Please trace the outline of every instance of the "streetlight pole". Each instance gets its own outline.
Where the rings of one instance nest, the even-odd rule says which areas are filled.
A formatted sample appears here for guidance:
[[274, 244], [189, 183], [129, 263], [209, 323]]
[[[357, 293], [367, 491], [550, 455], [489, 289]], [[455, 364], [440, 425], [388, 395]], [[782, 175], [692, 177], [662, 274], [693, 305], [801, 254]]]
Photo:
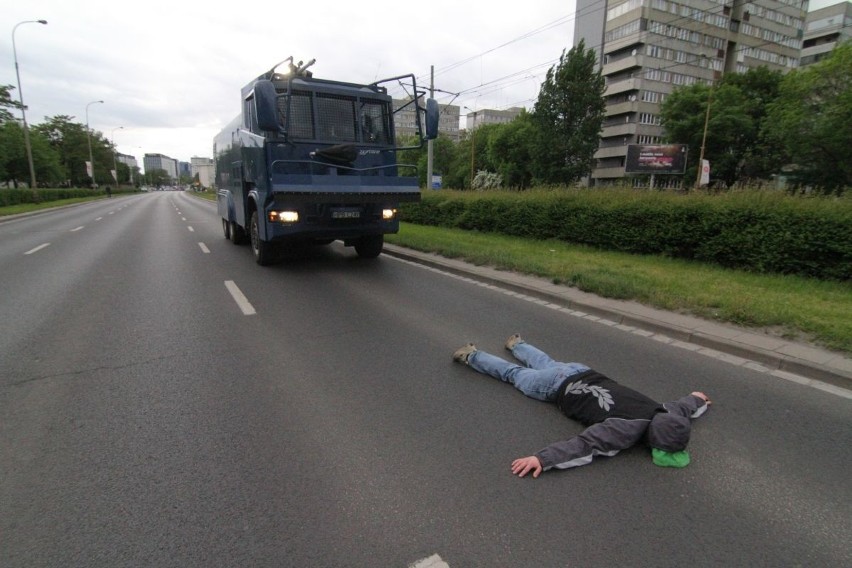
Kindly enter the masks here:
[[27, 155], [30, 174], [30, 185], [31, 189], [35, 189], [37, 184], [31, 146], [29, 137], [28, 126], [26, 119], [25, 108], [23, 99], [15, 41], [15, 32], [18, 26], [28, 23], [38, 23], [44, 25], [48, 24], [46, 20], [31, 20], [20, 22], [13, 27], [12, 38], [15, 67], [23, 124], [25, 146]]
[[114, 140], [114, 135], [115, 131], [119, 129], [123, 129], [123, 125], [112, 129], [111, 140], [113, 147], [114, 174], [114, 178], [116, 183], [116, 188], [119, 185], [118, 178], [117, 161], [116, 156], [117, 152]]
[[86, 126], [88, 145], [88, 150], [89, 154], [91, 171], [92, 186], [93, 190], [96, 184], [95, 182], [94, 167], [92, 150], [91, 139], [89, 124], [89, 117], [88, 113], [90, 105], [98, 103], [104, 103], [103, 99], [90, 102], [86, 106]]

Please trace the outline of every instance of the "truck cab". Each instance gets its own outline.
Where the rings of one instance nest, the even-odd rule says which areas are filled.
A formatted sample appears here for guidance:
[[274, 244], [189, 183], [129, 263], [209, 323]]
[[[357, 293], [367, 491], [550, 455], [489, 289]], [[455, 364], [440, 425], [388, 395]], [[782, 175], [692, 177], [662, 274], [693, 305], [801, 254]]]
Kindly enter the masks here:
[[290, 57], [288, 72], [276, 73], [277, 66], [246, 85], [241, 92], [242, 112], [214, 138], [218, 210], [226, 237], [236, 244], [249, 241], [256, 261], [263, 266], [275, 262], [283, 248], [305, 244], [326, 244], [339, 239], [347, 246], [354, 246], [359, 256], [373, 259], [382, 252], [384, 234], [399, 232], [398, 204], [421, 199], [416, 167], [397, 163], [398, 146], [395, 137], [393, 100], [386, 85], [395, 83], [409, 93], [406, 104], [415, 110], [417, 136], [415, 147], [437, 135], [438, 107], [434, 99], [424, 100], [413, 75], [404, 75], [369, 84], [359, 84], [315, 78], [307, 70], [314, 62], [295, 64]]

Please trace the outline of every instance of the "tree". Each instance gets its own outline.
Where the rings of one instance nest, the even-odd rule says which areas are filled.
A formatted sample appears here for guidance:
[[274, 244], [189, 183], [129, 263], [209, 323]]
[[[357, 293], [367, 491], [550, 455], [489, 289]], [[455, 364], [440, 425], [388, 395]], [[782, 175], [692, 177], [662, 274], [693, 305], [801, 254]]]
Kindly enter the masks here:
[[[53, 117], [47, 117], [46, 122], [35, 126], [32, 130], [46, 139], [50, 147], [57, 153], [59, 162], [63, 171], [63, 179], [73, 186], [82, 187], [88, 186], [89, 180], [84, 163], [88, 160], [88, 144], [85, 125], [72, 122], [73, 117], [65, 115], [60, 115]], [[93, 154], [96, 141], [93, 138]], [[109, 165], [112, 166], [112, 160], [110, 155]]]
[[597, 149], [605, 110], [604, 92], [605, 82], [597, 65], [597, 58], [593, 49], [587, 49], [583, 40], [567, 53], [563, 51], [558, 63], [548, 71], [532, 113], [533, 122], [537, 130], [532, 158], [536, 176], [541, 182], [570, 184], [590, 174], [592, 167], [594, 154]]
[[[0, 125], [0, 179], [11, 182], [14, 186], [18, 187], [18, 180], [30, 180], [29, 163], [26, 154], [22, 126], [16, 121], [8, 121]], [[64, 171], [60, 163], [58, 155], [43, 136], [37, 132], [33, 131], [29, 134], [37, 180], [43, 185], [55, 185], [64, 180]]]
[[781, 83], [779, 97], [769, 105], [765, 133], [768, 138], [784, 146], [789, 152], [796, 167], [792, 177], [799, 183], [814, 186], [826, 192], [842, 193], [843, 189], [852, 185], [852, 162], [849, 158], [849, 150], [852, 145], [852, 130], [849, 126], [852, 122], [852, 42], [847, 42], [834, 49], [830, 56], [813, 65], [793, 71], [784, 77]]
[[11, 85], [0, 85], [0, 125], [14, 119], [12, 112], [8, 109], [12, 108], [16, 109], [20, 109], [20, 103], [11, 99], [11, 91], [15, 88]]
[[171, 179], [168, 173], [163, 169], [153, 169], [150, 171], [146, 171], [145, 178], [148, 185], [159, 188], [159, 187], [166, 186], [171, 184]]
[[0, 124], [0, 149], [2, 153], [0, 157], [0, 174], [3, 182], [11, 182], [17, 189], [19, 180], [29, 178], [28, 162], [26, 158], [22, 126], [15, 121], [10, 120]]
[[728, 186], [748, 178], [766, 178], [783, 164], [784, 156], [777, 148], [768, 147], [761, 132], [765, 121], [767, 104], [776, 99], [782, 74], [759, 67], [742, 74], [729, 74], [724, 76], [717, 87], [699, 84], [678, 88], [661, 105], [661, 122], [668, 142], [688, 144], [691, 150], [688, 156], [687, 179], [695, 179], [704, 134], [706, 111], [709, 104], [709, 117], [703, 158], [710, 160], [713, 176], [721, 180]]
[[536, 130], [530, 114], [524, 111], [515, 119], [509, 123], [501, 125], [488, 140], [488, 149], [489, 161], [495, 165], [497, 173], [501, 176], [504, 187], [527, 189], [531, 184], [533, 177], [532, 159]]

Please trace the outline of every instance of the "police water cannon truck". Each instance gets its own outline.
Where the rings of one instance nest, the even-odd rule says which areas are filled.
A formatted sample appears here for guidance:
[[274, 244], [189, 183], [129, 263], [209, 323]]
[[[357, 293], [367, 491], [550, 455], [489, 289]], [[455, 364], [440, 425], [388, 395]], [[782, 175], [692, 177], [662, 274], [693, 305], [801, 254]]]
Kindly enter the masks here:
[[[308, 69], [316, 61], [294, 62], [291, 56], [247, 84], [241, 91], [241, 113], [214, 138], [214, 147], [218, 209], [225, 237], [237, 244], [249, 241], [257, 264], [266, 265], [276, 262], [285, 249], [306, 244], [326, 244], [339, 239], [346, 246], [354, 246], [359, 257], [375, 258], [382, 252], [384, 235], [399, 232], [398, 204], [421, 199], [416, 166], [397, 163], [397, 151], [418, 146], [438, 135], [438, 104], [418, 89], [414, 75], [409, 74], [367, 84], [359, 84], [315, 78]], [[414, 145], [400, 146], [396, 143], [394, 115], [407, 109], [414, 118], [415, 136]], [[402, 89], [406, 103], [395, 110], [388, 84]], [[275, 69], [287, 62], [289, 70], [279, 73]]]

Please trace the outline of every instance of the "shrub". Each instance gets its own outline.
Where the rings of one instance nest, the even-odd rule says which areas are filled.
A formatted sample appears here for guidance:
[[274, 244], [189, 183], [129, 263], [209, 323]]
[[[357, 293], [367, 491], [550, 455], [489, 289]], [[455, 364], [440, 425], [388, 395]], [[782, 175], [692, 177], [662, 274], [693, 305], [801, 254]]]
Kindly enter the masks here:
[[414, 223], [496, 233], [544, 240], [554, 238], [567, 242], [638, 254], [655, 254], [713, 263], [727, 267], [767, 273], [795, 274], [826, 279], [849, 280], [852, 276], [852, 200], [839, 198], [796, 197], [778, 193], [751, 191], [719, 195], [650, 193], [627, 190], [563, 190], [529, 192], [461, 192], [443, 191], [426, 193], [420, 203], [405, 204], [402, 219]]

